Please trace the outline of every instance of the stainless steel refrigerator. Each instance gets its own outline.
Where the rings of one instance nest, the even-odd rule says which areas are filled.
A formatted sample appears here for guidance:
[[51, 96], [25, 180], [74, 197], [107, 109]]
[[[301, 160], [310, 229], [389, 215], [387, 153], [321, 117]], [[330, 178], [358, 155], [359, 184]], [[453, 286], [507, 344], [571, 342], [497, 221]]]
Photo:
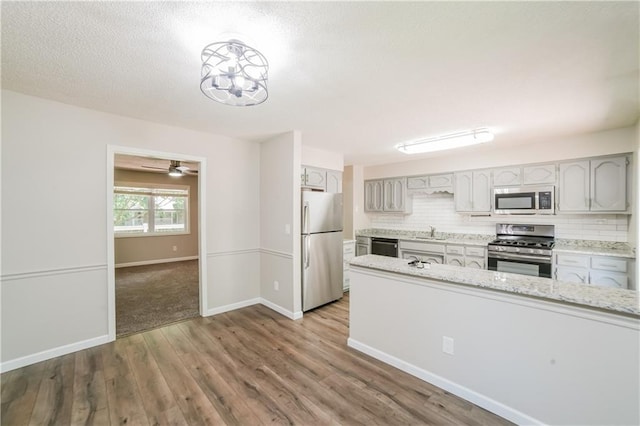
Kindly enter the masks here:
[[321, 192], [302, 191], [302, 241], [302, 304], [304, 312], [324, 304], [340, 299], [343, 295], [343, 199], [341, 194]]

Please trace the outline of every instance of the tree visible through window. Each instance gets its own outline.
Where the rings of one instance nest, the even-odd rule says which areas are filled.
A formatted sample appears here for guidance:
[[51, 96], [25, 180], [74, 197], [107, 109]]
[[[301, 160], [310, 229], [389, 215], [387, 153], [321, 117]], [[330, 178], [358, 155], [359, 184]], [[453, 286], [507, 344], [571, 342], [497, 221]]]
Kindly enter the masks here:
[[189, 232], [188, 219], [189, 191], [188, 187], [168, 187], [115, 185], [114, 190], [114, 231], [116, 235], [162, 235]]

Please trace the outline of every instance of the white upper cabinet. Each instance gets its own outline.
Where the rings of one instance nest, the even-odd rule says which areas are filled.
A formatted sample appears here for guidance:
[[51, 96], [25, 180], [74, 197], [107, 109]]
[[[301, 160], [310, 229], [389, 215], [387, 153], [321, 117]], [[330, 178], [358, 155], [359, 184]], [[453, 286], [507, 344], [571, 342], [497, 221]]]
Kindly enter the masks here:
[[522, 184], [521, 167], [511, 167], [509, 168], [494, 169], [493, 174], [493, 186], [518, 186]]
[[591, 211], [623, 211], [627, 210], [626, 189], [627, 162], [625, 157], [616, 157], [596, 160], [591, 160], [591, 177], [590, 181], [591, 189]]
[[439, 192], [446, 192], [453, 193], [453, 173], [447, 173], [445, 174], [430, 175], [407, 177], [407, 188], [409, 191], [416, 192], [432, 193]]
[[558, 208], [558, 212], [574, 212], [589, 211], [589, 195], [590, 161], [580, 161], [571, 163], [561, 163], [559, 169]]
[[406, 178], [393, 178], [384, 180], [384, 191], [383, 189], [384, 203], [383, 210], [386, 212], [399, 212], [403, 213], [406, 212]]
[[500, 168], [493, 170], [493, 186], [514, 186], [540, 184], [547, 184], [552, 185], [556, 183], [556, 164], [543, 164], [541, 165], [536, 165]]
[[322, 189], [326, 189], [326, 177], [327, 175], [326, 170], [317, 168], [307, 167], [303, 166], [301, 170], [301, 186], [305, 187]]
[[616, 157], [587, 160], [560, 164], [560, 175], [558, 193], [558, 212], [627, 212], [627, 157]]
[[468, 212], [473, 210], [473, 172], [459, 172], [455, 174], [455, 187], [454, 192], [455, 210], [458, 212]]
[[326, 192], [333, 193], [342, 193], [342, 172], [331, 170], [327, 170], [326, 187]]
[[365, 182], [365, 212], [409, 213], [411, 209], [411, 203], [407, 203], [407, 178], [389, 178], [391, 179], [370, 180]]
[[546, 164], [542, 165], [524, 166], [523, 169], [523, 185], [536, 184], [548, 184], [552, 185], [556, 183], [556, 164]]
[[491, 208], [491, 181], [490, 176], [491, 174], [489, 170], [459, 172], [455, 173], [455, 188], [454, 192], [455, 208], [457, 212], [490, 212]]
[[305, 166], [301, 166], [301, 187], [306, 188], [320, 189], [332, 193], [342, 193], [342, 172], [334, 170], [330, 170], [319, 168]]
[[364, 182], [365, 188], [364, 194], [365, 202], [365, 212], [383, 212], [383, 180], [372, 180]]

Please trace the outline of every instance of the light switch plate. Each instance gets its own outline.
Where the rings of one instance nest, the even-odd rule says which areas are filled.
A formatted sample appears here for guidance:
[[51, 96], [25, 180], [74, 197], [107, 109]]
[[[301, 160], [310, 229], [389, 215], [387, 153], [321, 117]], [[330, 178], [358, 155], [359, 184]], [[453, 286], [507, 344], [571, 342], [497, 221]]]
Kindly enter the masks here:
[[450, 337], [444, 336], [443, 335], [442, 342], [442, 351], [447, 354], [453, 355], [454, 353], [454, 339]]

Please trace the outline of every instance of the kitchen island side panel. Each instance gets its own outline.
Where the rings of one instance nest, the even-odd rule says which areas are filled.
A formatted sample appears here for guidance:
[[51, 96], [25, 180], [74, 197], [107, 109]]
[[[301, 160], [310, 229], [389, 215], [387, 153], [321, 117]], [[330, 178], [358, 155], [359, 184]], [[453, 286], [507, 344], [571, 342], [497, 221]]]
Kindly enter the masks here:
[[[435, 384], [476, 404], [518, 423], [575, 424], [640, 424], [639, 411], [639, 328], [637, 319], [564, 306], [481, 289], [474, 289], [417, 278], [352, 267], [350, 305], [350, 345]], [[453, 355], [442, 352], [444, 337], [453, 339]]]

